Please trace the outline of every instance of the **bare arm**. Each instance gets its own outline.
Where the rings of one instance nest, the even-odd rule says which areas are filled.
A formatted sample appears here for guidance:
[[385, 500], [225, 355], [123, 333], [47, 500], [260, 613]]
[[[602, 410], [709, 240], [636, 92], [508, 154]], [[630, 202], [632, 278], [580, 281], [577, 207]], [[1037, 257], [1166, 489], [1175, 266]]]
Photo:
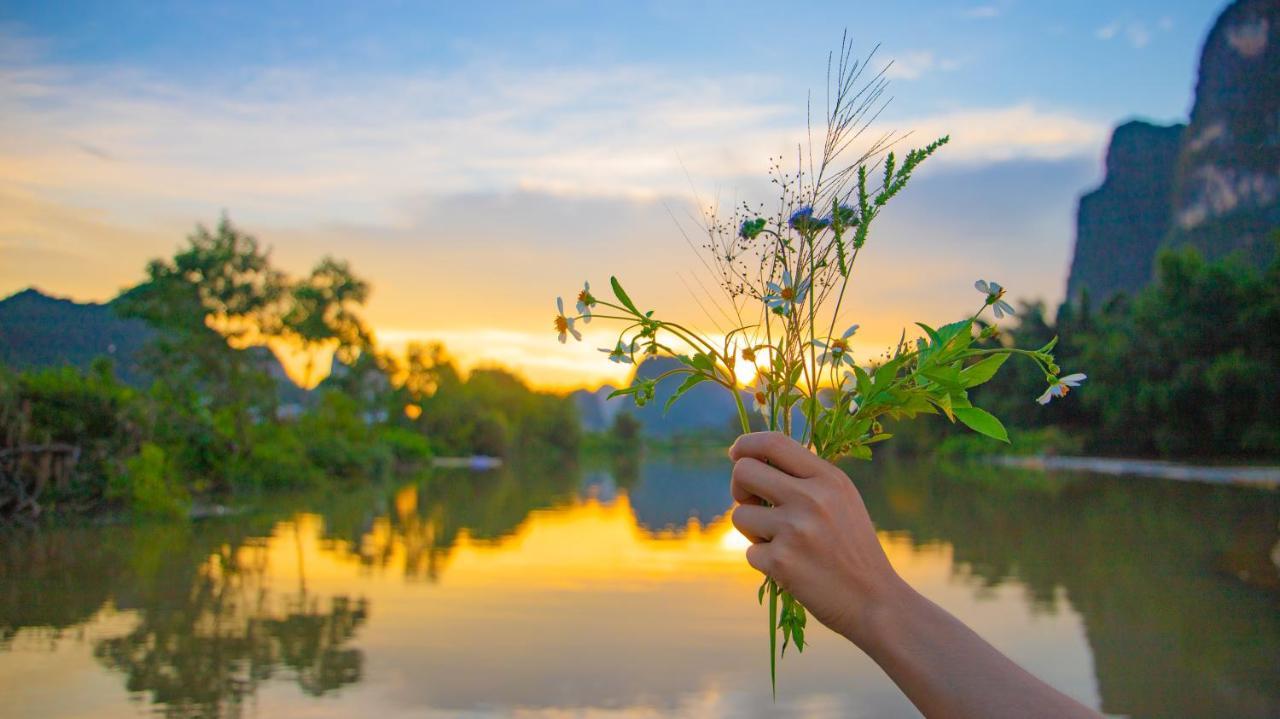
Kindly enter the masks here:
[[779, 583], [801, 601], [820, 622], [849, 639], [877, 662], [926, 717], [1095, 717], [1099, 715], [1026, 672], [950, 614], [916, 592], [896, 574], [883, 551], [858, 491], [841, 470], [816, 456], [786, 436], [775, 433], [755, 433], [742, 436], [730, 451], [734, 466], [731, 490], [739, 505], [732, 514], [735, 526], [754, 543], [747, 551], [747, 562]]

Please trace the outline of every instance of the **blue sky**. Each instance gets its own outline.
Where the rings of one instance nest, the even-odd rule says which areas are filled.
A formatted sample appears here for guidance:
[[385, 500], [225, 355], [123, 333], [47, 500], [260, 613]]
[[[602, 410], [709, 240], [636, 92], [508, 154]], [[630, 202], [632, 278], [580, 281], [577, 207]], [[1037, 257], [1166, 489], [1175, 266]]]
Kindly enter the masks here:
[[927, 136], [948, 132], [954, 140], [886, 216], [874, 267], [856, 290], [868, 343], [886, 343], [910, 320], [946, 320], [978, 276], [995, 277], [1019, 296], [1057, 300], [1065, 280], [1076, 196], [1097, 182], [1109, 128], [1132, 116], [1177, 122], [1189, 112], [1200, 45], [1221, 2], [1046, 2], [822, 3], [508, 3], [6, 3], [0, 11], [0, 294], [31, 285], [78, 299], [103, 299], [138, 279], [147, 258], [170, 251], [196, 222], [213, 222], [222, 211], [272, 245], [284, 265], [299, 272], [326, 252], [346, 257], [376, 284], [368, 315], [387, 340], [440, 337], [474, 360], [520, 364], [534, 380], [556, 383], [577, 375], [590, 349], [542, 348], [552, 296], [569, 293], [584, 275], [601, 281], [625, 267], [640, 291], [671, 311], [694, 311], [672, 262], [692, 263], [676, 225], [695, 203], [759, 197], [769, 154], [792, 152], [803, 135], [806, 92], [822, 98], [826, 57], [845, 27], [861, 52], [880, 42], [876, 63], [892, 61], [892, 102], [879, 125]]

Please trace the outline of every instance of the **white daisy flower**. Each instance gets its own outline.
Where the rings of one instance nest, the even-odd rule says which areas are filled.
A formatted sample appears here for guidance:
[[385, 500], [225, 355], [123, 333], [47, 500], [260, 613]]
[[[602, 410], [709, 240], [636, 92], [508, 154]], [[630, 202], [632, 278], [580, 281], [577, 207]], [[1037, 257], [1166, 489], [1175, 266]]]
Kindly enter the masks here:
[[607, 353], [610, 361], [623, 364], [631, 364], [633, 361], [631, 356], [635, 349], [634, 342], [630, 346], [624, 345], [620, 339], [615, 348], [598, 348], [600, 352]]
[[825, 350], [818, 360], [822, 365], [830, 361], [838, 364], [842, 362], [851, 366], [854, 364], [851, 352], [849, 351], [848, 340], [859, 329], [859, 325], [855, 324], [848, 328], [840, 338], [831, 338], [830, 345], [820, 340], [814, 340], [814, 345]]
[[802, 303], [806, 297], [810, 286], [810, 280], [806, 279], [798, 283], [794, 282], [789, 270], [784, 270], [781, 285], [773, 282], [767, 282], [768, 292], [763, 299], [764, 303], [774, 311], [785, 316], [790, 314], [792, 305]]
[[584, 281], [584, 285], [583, 289], [578, 295], [576, 307], [584, 323], [589, 323], [592, 318], [591, 309], [597, 302], [590, 290], [589, 282]]
[[1075, 373], [1061, 378], [1055, 378], [1051, 383], [1048, 389], [1035, 400], [1042, 405], [1046, 405], [1055, 397], [1065, 397], [1071, 388], [1077, 387], [1088, 377], [1082, 373]]
[[1013, 316], [1016, 314], [1012, 306], [1002, 299], [1006, 291], [1001, 285], [993, 281], [989, 283], [981, 279], [975, 282], [975, 288], [980, 292], [987, 295], [987, 304], [993, 307], [994, 314], [997, 319], [1001, 319], [1006, 315]]
[[574, 318], [565, 316], [563, 300], [561, 297], [557, 297], [556, 303], [557, 309], [557, 314], [554, 320], [554, 326], [558, 333], [559, 342], [563, 344], [566, 342], [568, 334], [572, 334], [575, 340], [581, 341], [582, 337], [581, 333], [574, 327]]

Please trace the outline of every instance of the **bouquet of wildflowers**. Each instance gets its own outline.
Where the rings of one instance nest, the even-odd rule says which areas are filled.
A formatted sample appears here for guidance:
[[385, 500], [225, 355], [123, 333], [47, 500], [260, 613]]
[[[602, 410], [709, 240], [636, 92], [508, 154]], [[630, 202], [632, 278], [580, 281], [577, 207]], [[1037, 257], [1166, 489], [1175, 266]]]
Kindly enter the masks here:
[[[832, 73], [829, 66], [825, 138], [820, 149], [799, 149], [796, 169], [784, 173], [781, 161], [775, 161], [770, 172], [779, 197], [775, 208], [739, 206], [727, 217], [709, 212], [704, 260], [727, 297], [725, 312], [736, 326], [713, 335], [654, 315], [633, 300], [616, 277], [610, 278], [612, 300], [595, 295], [587, 283], [577, 297], [576, 313], [569, 314], [558, 297], [555, 324], [561, 342], [582, 337], [575, 324], [603, 318], [622, 325], [615, 346], [601, 349], [615, 362], [633, 363], [651, 354], [677, 356], [682, 366], [614, 392], [611, 396], [630, 395], [639, 406], [654, 399], [657, 384], [672, 377], [681, 381], [665, 404], [669, 407], [694, 386], [707, 382], [720, 385], [734, 398], [743, 432], [751, 431], [748, 405], [762, 415], [768, 428], [795, 437], [824, 459], [847, 457], [870, 460], [875, 446], [891, 438], [880, 422], [935, 414], [1006, 443], [1008, 434], [998, 418], [971, 403], [967, 391], [990, 380], [1012, 354], [1033, 362], [1044, 372], [1048, 389], [1036, 400], [1042, 404], [1064, 395], [1086, 377], [1082, 374], [1061, 375], [1051, 353], [1057, 339], [1035, 350], [978, 342], [999, 337], [996, 326], [983, 320], [988, 309], [996, 319], [1015, 314], [1000, 283], [978, 279], [974, 313], [938, 328], [917, 322], [921, 333], [909, 342], [905, 330], [897, 345], [879, 357], [857, 362], [849, 345], [859, 325], [841, 326], [842, 306], [855, 264], [868, 239], [872, 223], [920, 165], [949, 141], [946, 136], [899, 156], [890, 149], [903, 138], [888, 133], [875, 138], [867, 149], [851, 159], [847, 152], [883, 107], [884, 70], [863, 81], [869, 60], [854, 60], [846, 37]], [[782, 653], [789, 644], [801, 652], [805, 645], [805, 608], [767, 576], [758, 592], [761, 603], [768, 599], [771, 680], [775, 684], [779, 633]]]

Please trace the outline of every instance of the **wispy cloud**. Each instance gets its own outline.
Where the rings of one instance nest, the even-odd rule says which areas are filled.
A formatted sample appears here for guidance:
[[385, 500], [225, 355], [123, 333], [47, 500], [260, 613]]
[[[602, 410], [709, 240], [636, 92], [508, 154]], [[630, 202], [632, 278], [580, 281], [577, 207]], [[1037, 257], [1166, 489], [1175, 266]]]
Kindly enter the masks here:
[[1002, 9], [993, 4], [985, 4], [968, 8], [961, 12], [964, 17], [976, 19], [991, 19], [996, 18], [1002, 15]]
[[915, 80], [933, 71], [951, 72], [960, 68], [960, 62], [953, 59], [935, 57], [934, 53], [930, 51], [912, 51], [897, 55], [886, 71], [886, 76], [892, 79]]
[[1094, 31], [1094, 37], [1103, 41], [1109, 41], [1119, 38], [1126, 40], [1130, 46], [1136, 49], [1146, 48], [1152, 41], [1157, 32], [1169, 32], [1173, 27], [1172, 17], [1163, 16], [1153, 23], [1141, 20], [1114, 20], [1099, 27]]

